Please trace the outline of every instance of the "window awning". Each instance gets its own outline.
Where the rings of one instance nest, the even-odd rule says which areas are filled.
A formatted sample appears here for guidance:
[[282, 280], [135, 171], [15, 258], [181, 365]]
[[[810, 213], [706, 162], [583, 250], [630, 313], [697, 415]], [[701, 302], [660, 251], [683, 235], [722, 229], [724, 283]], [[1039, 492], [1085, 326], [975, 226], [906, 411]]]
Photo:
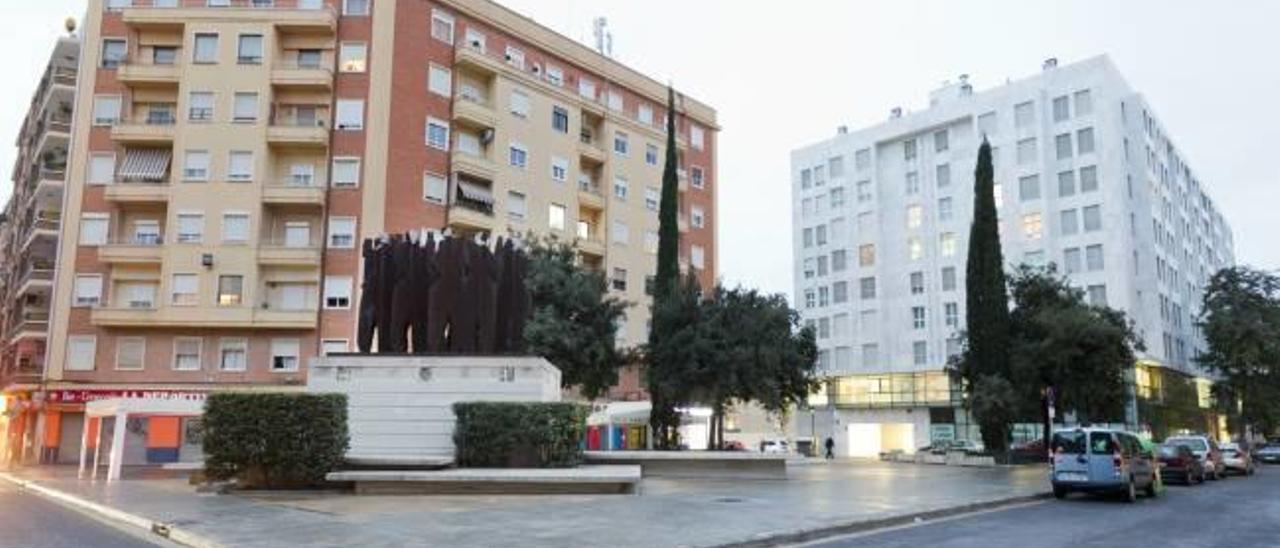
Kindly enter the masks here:
[[119, 180], [141, 182], [163, 182], [167, 179], [166, 175], [171, 158], [172, 152], [166, 149], [132, 149], [126, 151], [125, 160], [118, 173]]
[[459, 197], [463, 199], [480, 202], [485, 204], [492, 205], [494, 201], [492, 194], [489, 189], [474, 183], [462, 180], [457, 180], [457, 188], [460, 195]]

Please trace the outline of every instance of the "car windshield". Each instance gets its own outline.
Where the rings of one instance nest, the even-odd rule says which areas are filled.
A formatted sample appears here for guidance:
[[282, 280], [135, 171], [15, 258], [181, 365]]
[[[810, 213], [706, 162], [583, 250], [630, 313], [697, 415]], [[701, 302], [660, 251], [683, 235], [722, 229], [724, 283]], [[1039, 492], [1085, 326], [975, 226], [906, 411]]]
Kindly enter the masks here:
[[1091, 453], [1100, 454], [1111, 453], [1115, 451], [1115, 447], [1110, 433], [1106, 432], [1091, 432], [1089, 441]]
[[1053, 435], [1052, 441], [1052, 445], [1054, 452], [1075, 453], [1085, 453], [1085, 432], [1077, 431], [1070, 432], [1058, 432]]
[[1208, 447], [1204, 440], [1195, 438], [1177, 438], [1169, 440], [1170, 442], [1187, 447], [1193, 451], [1198, 451], [1200, 452], [1207, 451]]
[[1179, 446], [1173, 445], [1161, 445], [1159, 448], [1161, 457], [1175, 457], [1179, 455]]

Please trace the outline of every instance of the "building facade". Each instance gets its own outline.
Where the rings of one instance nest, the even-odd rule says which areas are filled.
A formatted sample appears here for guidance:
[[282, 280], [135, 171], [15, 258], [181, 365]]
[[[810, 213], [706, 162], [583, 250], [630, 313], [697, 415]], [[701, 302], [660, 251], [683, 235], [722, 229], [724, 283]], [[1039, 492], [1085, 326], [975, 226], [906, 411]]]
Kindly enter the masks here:
[[0, 416], [0, 430], [6, 433], [0, 462], [37, 458], [40, 444], [35, 437], [39, 416], [33, 396], [37, 395], [45, 360], [58, 238], [62, 217], [62, 201], [67, 169], [80, 49], [80, 41], [75, 35], [58, 38], [34, 94], [16, 142], [17, 153], [12, 172], [13, 190], [0, 222], [0, 338], [0, 384], [2, 388], [5, 413]]
[[[605, 273], [615, 293], [634, 303], [622, 331], [624, 344], [638, 344], [647, 334], [646, 277], [655, 270], [657, 207], [664, 148], [665, 86], [488, 0], [225, 0], [91, 0], [85, 27], [75, 134], [67, 185], [66, 218], [56, 284], [45, 406], [58, 414], [61, 459], [75, 458], [82, 426], [77, 414], [83, 400], [137, 391], [197, 398], [211, 389], [301, 389], [311, 357], [354, 349], [362, 238], [423, 228], [473, 235], [544, 234], [578, 242], [582, 263]], [[715, 280], [715, 111], [692, 99], [678, 95], [677, 118], [682, 166], [682, 257], [710, 283]]]
[[[985, 136], [992, 146], [1003, 255], [1008, 265], [1053, 263], [1094, 302], [1126, 311], [1146, 344], [1135, 373], [1137, 390], [1152, 397], [1153, 377], [1165, 373], [1196, 377], [1202, 404], [1207, 404], [1207, 382], [1193, 359], [1205, 346], [1195, 324], [1205, 283], [1217, 269], [1234, 264], [1231, 229], [1141, 94], [1133, 90], [1106, 56], [1064, 66], [1048, 60], [1040, 74], [976, 93], [965, 77], [932, 93], [927, 110], [906, 114], [895, 108], [889, 121], [798, 149], [792, 155], [796, 299], [806, 323], [817, 329], [821, 367], [832, 379], [813, 414], [846, 452], [865, 455], [892, 449], [913, 450], [940, 438], [977, 438], [944, 371], [946, 360], [960, 350], [956, 333], [964, 329], [967, 242], [972, 215], [973, 174], [977, 150]], [[1129, 422], [1136, 427], [1145, 423], [1131, 404]]]

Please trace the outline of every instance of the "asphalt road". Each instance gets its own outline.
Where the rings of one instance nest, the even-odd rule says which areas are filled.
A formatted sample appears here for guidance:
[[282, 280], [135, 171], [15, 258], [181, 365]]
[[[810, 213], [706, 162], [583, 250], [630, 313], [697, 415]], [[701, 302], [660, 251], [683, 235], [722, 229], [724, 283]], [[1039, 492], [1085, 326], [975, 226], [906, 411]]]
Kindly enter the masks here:
[[1163, 548], [1205, 548], [1280, 547], [1280, 466], [1265, 466], [1253, 477], [1232, 476], [1226, 480], [1190, 487], [1172, 484], [1156, 499], [1140, 498], [1136, 504], [1127, 504], [1114, 499], [1075, 494], [1064, 500], [1053, 500], [889, 530], [837, 538], [807, 545], [828, 548], [876, 547], [881, 548], [963, 548], [1020, 547], [1053, 548], [1156, 546]]
[[25, 492], [7, 483], [0, 483], [0, 547], [81, 548], [81, 547], [116, 548], [152, 547], [156, 545], [80, 513], [60, 506], [33, 493]]

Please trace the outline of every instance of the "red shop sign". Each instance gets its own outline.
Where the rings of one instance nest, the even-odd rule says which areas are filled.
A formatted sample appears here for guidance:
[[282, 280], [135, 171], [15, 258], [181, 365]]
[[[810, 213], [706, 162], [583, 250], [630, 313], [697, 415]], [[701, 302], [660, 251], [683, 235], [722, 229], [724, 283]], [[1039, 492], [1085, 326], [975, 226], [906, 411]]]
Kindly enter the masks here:
[[85, 403], [91, 401], [115, 398], [146, 399], [166, 399], [200, 401], [205, 401], [207, 394], [203, 392], [173, 391], [167, 390], [48, 390], [45, 400], [46, 403]]

